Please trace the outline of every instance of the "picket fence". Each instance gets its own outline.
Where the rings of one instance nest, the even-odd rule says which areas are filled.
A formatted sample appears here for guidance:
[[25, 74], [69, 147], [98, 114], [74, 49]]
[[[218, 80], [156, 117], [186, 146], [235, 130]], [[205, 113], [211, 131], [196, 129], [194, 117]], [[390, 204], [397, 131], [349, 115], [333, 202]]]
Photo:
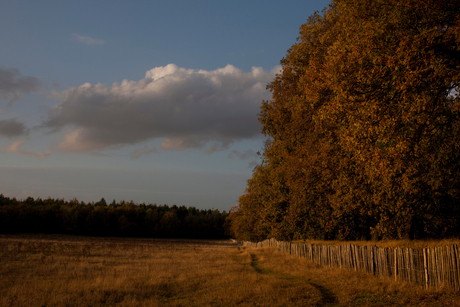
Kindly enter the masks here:
[[245, 241], [237, 241], [243, 245], [253, 247], [276, 247], [279, 251], [289, 253], [294, 256], [304, 258], [318, 264], [326, 266], [344, 268], [371, 273], [377, 276], [384, 276], [393, 277], [396, 281], [402, 280], [429, 287], [441, 288], [442, 287], [456, 291], [460, 291], [460, 251], [458, 245], [418, 249], [406, 248], [382, 248], [375, 246], [364, 246], [349, 244], [335, 246], [329, 245], [283, 242], [273, 238], [256, 243]]

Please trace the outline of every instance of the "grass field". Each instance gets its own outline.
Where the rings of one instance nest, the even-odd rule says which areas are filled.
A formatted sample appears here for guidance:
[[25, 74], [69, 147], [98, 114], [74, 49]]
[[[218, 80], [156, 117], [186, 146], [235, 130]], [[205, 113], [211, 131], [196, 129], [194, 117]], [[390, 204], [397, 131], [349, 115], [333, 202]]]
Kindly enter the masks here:
[[0, 306], [303, 306], [460, 306], [460, 294], [439, 290], [427, 290], [411, 285], [351, 271], [319, 267], [303, 259], [295, 258], [268, 248], [254, 249], [235, 245], [229, 241], [210, 241], [94, 238], [63, 236], [4, 236], [0, 237]]

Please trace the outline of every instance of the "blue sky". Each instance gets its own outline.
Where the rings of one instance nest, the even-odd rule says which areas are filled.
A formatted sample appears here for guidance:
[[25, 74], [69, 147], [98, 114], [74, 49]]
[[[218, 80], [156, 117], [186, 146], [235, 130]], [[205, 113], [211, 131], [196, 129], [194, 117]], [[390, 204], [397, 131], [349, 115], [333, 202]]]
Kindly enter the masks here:
[[253, 168], [260, 160], [256, 153], [262, 149], [264, 140], [257, 117], [261, 101], [271, 97], [265, 87], [280, 69], [279, 62], [296, 40], [299, 28], [315, 10], [321, 11], [331, 1], [38, 1], [17, 1], [3, 0], [0, 8], [0, 194], [21, 199], [31, 196], [97, 201], [103, 197], [108, 201], [117, 200], [198, 207], [202, 209], [215, 208], [228, 211], [244, 190]]

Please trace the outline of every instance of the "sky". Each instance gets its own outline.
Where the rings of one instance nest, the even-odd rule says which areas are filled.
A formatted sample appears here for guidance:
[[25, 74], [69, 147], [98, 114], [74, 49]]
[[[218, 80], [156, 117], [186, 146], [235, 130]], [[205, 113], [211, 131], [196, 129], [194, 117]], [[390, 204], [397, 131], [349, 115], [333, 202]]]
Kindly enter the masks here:
[[266, 87], [281, 70], [280, 62], [299, 35], [299, 27], [316, 11], [322, 11], [331, 1], [270, 1], [200, 1], [146, 1], [90, 0], [68, 1], [2, 0], [0, 8], [0, 194], [23, 200], [29, 197], [74, 199], [97, 202], [101, 199], [173, 205], [229, 211], [243, 193], [254, 168], [261, 160], [257, 152], [263, 151], [264, 138], [257, 117], [262, 101], [272, 98]]

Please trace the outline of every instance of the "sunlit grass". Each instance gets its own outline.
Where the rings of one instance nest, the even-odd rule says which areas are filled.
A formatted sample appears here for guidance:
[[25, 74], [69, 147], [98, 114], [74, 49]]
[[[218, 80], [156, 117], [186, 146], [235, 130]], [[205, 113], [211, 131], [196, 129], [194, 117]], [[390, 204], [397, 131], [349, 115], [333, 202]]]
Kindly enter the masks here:
[[229, 241], [212, 241], [92, 238], [57, 236], [0, 236], [0, 306], [336, 306], [386, 306], [391, 305], [456, 306], [460, 298], [458, 294], [434, 290], [427, 291], [409, 284], [396, 283], [388, 279], [380, 279], [358, 272], [320, 267], [303, 259], [295, 258], [270, 248], [255, 249], [235, 245]]

